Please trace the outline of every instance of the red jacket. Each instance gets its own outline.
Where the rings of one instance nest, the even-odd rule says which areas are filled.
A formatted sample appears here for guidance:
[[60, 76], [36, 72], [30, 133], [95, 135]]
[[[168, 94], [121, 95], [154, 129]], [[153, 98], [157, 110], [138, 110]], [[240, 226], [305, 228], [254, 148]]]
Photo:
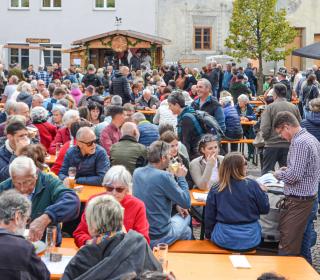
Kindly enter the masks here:
[[115, 125], [111, 123], [103, 129], [100, 135], [100, 142], [101, 146], [103, 146], [107, 152], [108, 156], [110, 156], [110, 152], [111, 146], [119, 141], [121, 137], [121, 133], [120, 129], [115, 126]]
[[40, 137], [40, 142], [46, 149], [47, 151], [49, 148], [51, 143], [55, 137], [57, 133], [57, 127], [48, 122], [43, 122], [45, 123], [35, 123], [34, 126], [38, 129]]
[[[150, 242], [149, 233], [149, 224], [146, 215], [146, 209], [144, 203], [140, 200], [136, 198], [131, 195], [126, 195], [120, 203], [124, 209], [124, 226], [128, 232], [131, 229], [136, 231], [142, 234], [146, 239], [148, 243]], [[86, 221], [85, 212], [83, 212], [80, 223], [74, 232], [73, 235], [76, 244], [79, 248], [84, 245], [86, 241], [92, 239], [88, 231], [88, 227]], [[94, 197], [98, 196], [97, 194], [96, 196], [92, 196], [89, 200]]]
[[56, 154], [56, 144], [59, 143], [63, 144], [71, 140], [70, 132], [68, 128], [67, 127], [63, 127], [58, 130], [56, 135], [54, 139], [51, 143], [49, 150], [48, 149], [49, 154], [54, 155]]
[[[56, 159], [55, 164], [54, 162], [53, 166], [49, 169], [53, 172], [58, 176], [60, 170], [62, 166], [64, 159], [66, 153], [70, 147], [70, 142], [72, 141], [67, 141], [61, 148], [61, 149], [57, 158]], [[74, 140], [74, 145], [76, 145], [76, 140]]]

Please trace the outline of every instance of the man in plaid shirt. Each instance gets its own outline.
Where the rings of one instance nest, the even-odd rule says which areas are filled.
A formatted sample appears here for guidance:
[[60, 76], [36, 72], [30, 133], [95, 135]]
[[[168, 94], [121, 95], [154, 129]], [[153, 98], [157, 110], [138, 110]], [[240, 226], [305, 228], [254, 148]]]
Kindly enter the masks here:
[[279, 227], [280, 233], [279, 254], [284, 255], [300, 255], [302, 242], [307, 223], [312, 211], [313, 205], [317, 203], [317, 195], [320, 178], [320, 142], [303, 128], [301, 128], [297, 119], [292, 113], [285, 111], [277, 114], [274, 123], [274, 127], [278, 134], [284, 139], [291, 142], [287, 160], [287, 167], [283, 167], [274, 174], [277, 179], [284, 181], [284, 191], [285, 197], [283, 202], [280, 206], [280, 216]]
[[38, 72], [36, 74], [36, 80], [43, 80], [45, 82], [46, 86], [47, 88], [50, 82], [50, 78], [49, 74], [45, 71], [43, 66], [39, 66], [38, 68]]

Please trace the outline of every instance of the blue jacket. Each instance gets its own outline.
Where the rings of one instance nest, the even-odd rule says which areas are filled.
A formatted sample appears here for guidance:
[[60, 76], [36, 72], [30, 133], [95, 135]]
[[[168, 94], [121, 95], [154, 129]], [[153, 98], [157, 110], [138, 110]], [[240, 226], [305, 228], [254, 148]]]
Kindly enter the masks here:
[[224, 112], [216, 97], [210, 95], [204, 103], [200, 107], [200, 99], [195, 100], [191, 105], [191, 107], [195, 110], [201, 110], [206, 112], [215, 118], [219, 125], [221, 129], [225, 132], [226, 129]]
[[191, 207], [191, 202], [188, 185], [184, 177], [178, 177], [176, 182], [173, 176], [169, 172], [157, 169], [151, 165], [147, 165], [146, 167], [137, 168], [133, 174], [133, 195], [145, 203], [147, 214], [147, 218], [150, 225], [150, 236], [151, 240], [159, 239], [167, 235], [171, 228], [171, 213], [173, 204], [177, 204], [183, 208], [187, 209]]
[[216, 187], [211, 188], [207, 198], [205, 217], [205, 233], [207, 238], [210, 238], [216, 223], [235, 225], [247, 224], [255, 222], [259, 220], [261, 214], [267, 214], [270, 208], [267, 194], [263, 192], [257, 182], [251, 179], [237, 180], [231, 179], [231, 185], [226, 187], [222, 192], [218, 192]]
[[[248, 118], [249, 120], [250, 121], [255, 120], [257, 119], [252, 106], [250, 105], [252, 104], [247, 104], [246, 113], [244, 117]], [[235, 107], [237, 111], [239, 116], [243, 115], [242, 114], [241, 109], [238, 103]]]
[[318, 139], [319, 142], [320, 140], [320, 112], [311, 112], [307, 114], [306, 119], [302, 120], [301, 125], [302, 127], [306, 128], [309, 133], [310, 133]]
[[[52, 221], [53, 224], [57, 224], [61, 222], [65, 222], [73, 220], [77, 218], [79, 213], [80, 206], [80, 202], [78, 197], [76, 193], [72, 190], [63, 186], [63, 183], [57, 178], [49, 174], [38, 172], [38, 178], [36, 182], [35, 191], [31, 198], [32, 204], [31, 216], [31, 220], [33, 220], [44, 214], [48, 215]], [[10, 189], [14, 188], [11, 177], [0, 184], [0, 192]], [[58, 245], [61, 240], [61, 235], [59, 230], [58, 239]]]
[[16, 156], [9, 152], [6, 147], [5, 145], [4, 145], [0, 147], [0, 182], [1, 182], [9, 178], [10, 177], [9, 172], [9, 165], [16, 157]]
[[83, 156], [78, 146], [74, 146], [68, 150], [64, 158], [63, 164], [60, 170], [59, 175], [59, 179], [64, 180], [68, 175], [68, 171], [69, 167], [77, 167], [76, 176], [76, 183], [79, 184], [101, 186], [104, 176], [109, 168], [110, 168], [110, 164], [108, 156], [105, 150], [100, 145], [96, 145], [96, 152], [92, 155], [87, 156]]
[[153, 143], [153, 142], [158, 140], [160, 136], [159, 135], [158, 127], [155, 125], [146, 120], [143, 120], [145, 121], [141, 121], [138, 125], [138, 127], [140, 134], [139, 143], [144, 145], [148, 147], [149, 146]]
[[235, 107], [230, 105], [231, 104], [227, 104], [224, 108], [225, 121], [226, 125], [226, 130], [225, 134], [227, 137], [234, 138], [240, 138], [243, 133], [242, 127], [240, 121], [240, 116], [239, 116]]
[[230, 86], [230, 82], [232, 78], [232, 76], [233, 76], [231, 71], [229, 72], [230, 71], [225, 71], [223, 75], [223, 77], [222, 86], [224, 90], [229, 90]]

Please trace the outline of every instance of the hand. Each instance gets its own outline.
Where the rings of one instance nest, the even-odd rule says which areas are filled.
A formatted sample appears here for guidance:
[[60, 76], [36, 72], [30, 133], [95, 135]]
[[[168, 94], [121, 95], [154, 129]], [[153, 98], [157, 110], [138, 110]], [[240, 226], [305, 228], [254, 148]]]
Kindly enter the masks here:
[[207, 163], [214, 165], [216, 162], [217, 158], [217, 154], [215, 153], [211, 154], [206, 160], [207, 160]]
[[261, 184], [259, 184], [260, 187], [262, 191], [267, 192], [268, 190], [268, 189], [265, 185]]
[[156, 109], [157, 107], [158, 106], [154, 105], [153, 104], [152, 109]]
[[176, 209], [179, 215], [184, 218], [188, 216], [189, 214], [188, 209], [185, 209], [181, 207], [178, 205], [176, 205]]
[[51, 222], [51, 220], [47, 214], [43, 214], [32, 222], [29, 227], [29, 239], [30, 241], [35, 242], [41, 240], [42, 237], [47, 227]]
[[188, 171], [184, 165], [180, 164], [179, 165], [177, 172], [175, 174], [176, 177], [184, 177], [186, 176]]
[[241, 117], [241, 121], [246, 121], [246, 122], [250, 120], [246, 117]]
[[280, 175], [282, 172], [283, 171], [279, 170], [273, 173], [274, 177], [278, 180], [280, 180]]
[[145, 107], [144, 110], [151, 110], [151, 108], [149, 107]]

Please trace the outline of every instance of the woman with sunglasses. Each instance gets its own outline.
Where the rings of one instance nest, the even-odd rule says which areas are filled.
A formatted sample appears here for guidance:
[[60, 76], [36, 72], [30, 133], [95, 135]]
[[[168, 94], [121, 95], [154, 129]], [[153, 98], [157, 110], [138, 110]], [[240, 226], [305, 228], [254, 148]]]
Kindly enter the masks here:
[[[124, 226], [127, 232], [131, 229], [136, 231], [140, 233], [145, 237], [148, 242], [150, 242], [149, 233], [149, 225], [148, 221], [146, 217], [146, 209], [144, 203], [140, 200], [134, 197], [131, 194], [132, 177], [129, 171], [123, 166], [119, 165], [115, 165], [109, 169], [104, 178], [102, 184], [106, 190], [106, 194], [112, 195], [121, 205], [124, 209]], [[88, 226], [86, 220], [85, 213], [83, 213], [81, 220], [76, 230], [74, 231], [73, 236], [75, 240], [76, 245], [80, 247], [87, 244], [90, 244], [94, 241], [95, 237], [90, 235], [88, 230]]]
[[261, 186], [256, 181], [246, 177], [247, 169], [247, 163], [243, 155], [237, 152], [233, 152], [226, 155], [219, 169], [219, 181], [217, 185], [211, 188], [207, 198], [205, 216], [205, 236], [217, 245], [228, 250], [241, 251], [247, 251], [254, 248], [260, 244], [261, 240], [261, 228], [258, 221], [261, 215], [269, 213], [269, 202], [268, 197]]
[[202, 136], [199, 142], [198, 151], [201, 156], [196, 158], [190, 162], [190, 170], [191, 176], [196, 188], [203, 190], [209, 190], [214, 184], [218, 182], [219, 177], [218, 173], [219, 169], [224, 157], [219, 155], [219, 143], [218, 138], [211, 134], [206, 134]]

